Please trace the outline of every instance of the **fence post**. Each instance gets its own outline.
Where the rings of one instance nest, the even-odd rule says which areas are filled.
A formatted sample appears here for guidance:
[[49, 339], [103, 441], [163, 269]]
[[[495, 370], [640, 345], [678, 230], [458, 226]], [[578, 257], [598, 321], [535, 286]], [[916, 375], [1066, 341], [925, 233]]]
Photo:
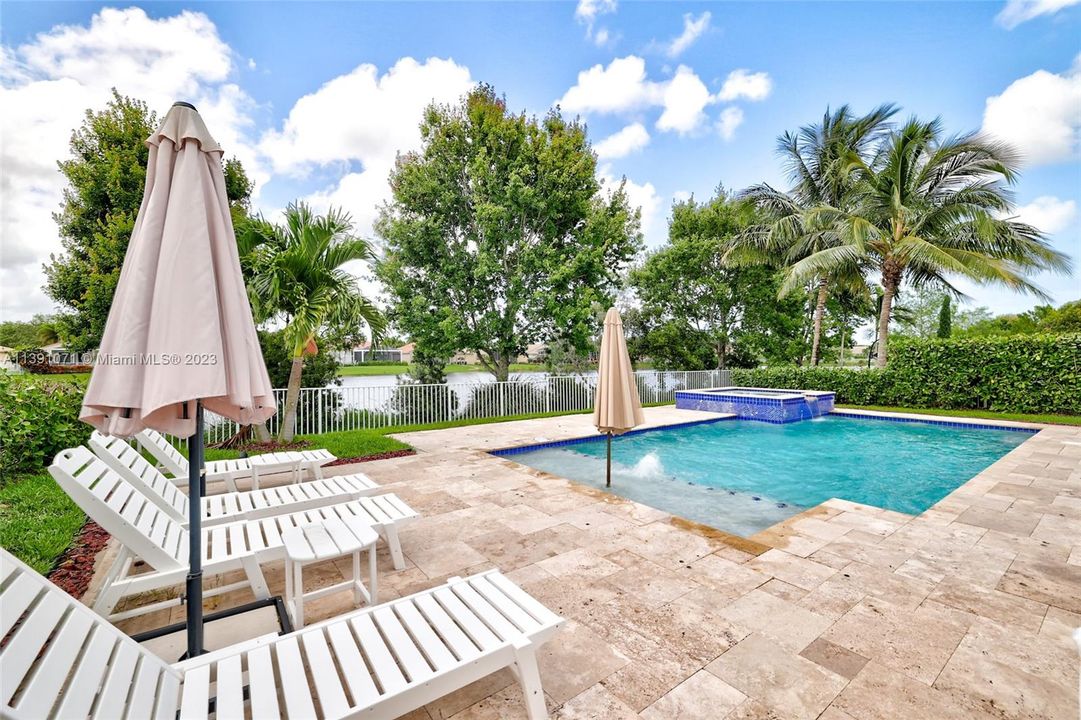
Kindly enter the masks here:
[[317, 389], [318, 397], [317, 424], [318, 430], [317, 434], [323, 434], [324, 430], [323, 426], [324, 420], [323, 403], [324, 393], [323, 389]]
[[551, 412], [551, 400], [553, 392], [553, 381], [556, 379], [552, 376], [548, 376], [546, 379], [545, 406], [545, 412], [546, 414]]
[[503, 418], [506, 414], [505, 410], [506, 382], [500, 382], [499, 411], [499, 416]]

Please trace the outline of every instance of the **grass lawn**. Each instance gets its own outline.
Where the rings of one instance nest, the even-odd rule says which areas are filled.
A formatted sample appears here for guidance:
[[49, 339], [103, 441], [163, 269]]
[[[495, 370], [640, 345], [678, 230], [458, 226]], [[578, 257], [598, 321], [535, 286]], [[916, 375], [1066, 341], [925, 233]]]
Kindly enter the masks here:
[[56, 560], [71, 544], [84, 522], [85, 516], [46, 471], [38, 473], [17, 476], [0, 488], [0, 545], [43, 575], [51, 570]]
[[[344, 365], [338, 368], [338, 376], [365, 376], [396, 375], [408, 372], [408, 366], [404, 364], [367, 364], [363, 365]], [[542, 372], [546, 369], [544, 365], [523, 363], [515, 363], [510, 366], [510, 373], [535, 372]], [[459, 365], [455, 364], [446, 366], [445, 372], [450, 373], [473, 372], [487, 372], [481, 365]]]
[[981, 410], [951, 410], [932, 408], [904, 408], [889, 406], [867, 406], [843, 404], [836, 407], [846, 409], [867, 410], [887, 412], [910, 413], [942, 416], [961, 417], [994, 420], [1004, 420], [1036, 423], [1081, 426], [1081, 416], [1050, 414], [1033, 414], [1005, 413]]
[[[368, 456], [398, 450], [409, 449], [408, 445], [386, 435], [385, 430], [352, 430], [319, 435], [297, 436], [298, 440], [310, 441], [314, 447], [325, 448], [339, 458]], [[232, 450], [208, 449], [206, 453], [206, 460], [228, 459], [237, 457], [239, 452]]]

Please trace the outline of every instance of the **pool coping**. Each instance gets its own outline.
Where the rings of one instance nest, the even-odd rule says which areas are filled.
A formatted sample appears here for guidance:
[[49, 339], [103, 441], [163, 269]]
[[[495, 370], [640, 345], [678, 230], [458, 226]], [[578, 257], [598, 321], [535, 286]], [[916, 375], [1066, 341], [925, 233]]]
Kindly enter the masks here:
[[[1031, 436], [990, 465], [959, 485], [938, 501], [922, 512], [914, 515], [891, 510], [842, 498], [833, 497], [762, 529], [750, 536], [743, 536], [669, 512], [635, 500], [521, 463], [513, 459], [515, 455], [538, 450], [601, 441], [606, 438], [606, 434], [599, 433], [545, 442], [476, 451], [497, 459], [512, 463], [538, 477], [547, 477], [570, 483], [573, 488], [590, 495], [603, 494], [605, 501], [634, 503], [665, 513], [687, 531], [705, 537], [711, 537], [737, 549], [756, 555], [761, 554], [763, 548], [786, 549], [787, 528], [801, 518], [814, 517], [826, 512], [836, 512], [839, 505], [855, 510], [862, 508], [877, 513], [888, 513], [913, 519], [933, 510], [999, 463], [1004, 461], [1041, 431], [1054, 425], [1002, 420], [990, 420], [851, 409], [836, 409], [830, 413], [857, 419], [876, 419], [907, 423], [921, 422], [929, 424], [972, 429], [1023, 431]], [[718, 417], [670, 423], [631, 430], [621, 435], [636, 435], [661, 430], [709, 424], [740, 419], [738, 415], [726, 414]]]

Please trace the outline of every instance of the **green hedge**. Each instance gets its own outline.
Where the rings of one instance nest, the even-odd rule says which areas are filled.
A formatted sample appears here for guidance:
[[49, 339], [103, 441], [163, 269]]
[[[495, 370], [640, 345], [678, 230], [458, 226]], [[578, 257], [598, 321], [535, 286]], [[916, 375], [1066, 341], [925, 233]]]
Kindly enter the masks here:
[[1081, 414], [1081, 334], [1065, 335], [1032, 335], [992, 338], [937, 340], [898, 340], [891, 343], [889, 366], [883, 370], [860, 370], [833, 368], [766, 368], [732, 371], [732, 384], [747, 386], [830, 390], [836, 392], [839, 403], [956, 409], [988, 409], [1001, 412], [1032, 413]]
[[84, 389], [81, 383], [71, 380], [55, 379], [48, 376], [37, 376], [25, 379], [0, 373], [0, 484], [7, 482], [17, 473], [40, 471], [62, 449], [83, 443], [89, 436], [92, 428], [78, 420]]

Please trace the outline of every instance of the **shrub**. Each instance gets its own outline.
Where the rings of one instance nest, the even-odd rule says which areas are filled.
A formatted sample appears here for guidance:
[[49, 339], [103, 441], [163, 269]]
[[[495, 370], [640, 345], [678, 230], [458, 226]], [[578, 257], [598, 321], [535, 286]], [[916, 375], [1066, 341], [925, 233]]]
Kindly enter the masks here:
[[37, 471], [51, 461], [54, 455], [62, 449], [83, 443], [89, 436], [91, 428], [78, 420], [84, 389], [75, 382], [47, 378], [17, 379], [0, 374], [0, 478], [5, 483], [16, 473]]
[[988, 409], [1001, 412], [1081, 414], [1081, 335], [1031, 335], [966, 339], [898, 340], [891, 345], [890, 363], [885, 370], [860, 370], [833, 368], [766, 368], [732, 371], [732, 384], [763, 387], [830, 390], [836, 393], [836, 402], [865, 405], [885, 405], [953, 409]]

